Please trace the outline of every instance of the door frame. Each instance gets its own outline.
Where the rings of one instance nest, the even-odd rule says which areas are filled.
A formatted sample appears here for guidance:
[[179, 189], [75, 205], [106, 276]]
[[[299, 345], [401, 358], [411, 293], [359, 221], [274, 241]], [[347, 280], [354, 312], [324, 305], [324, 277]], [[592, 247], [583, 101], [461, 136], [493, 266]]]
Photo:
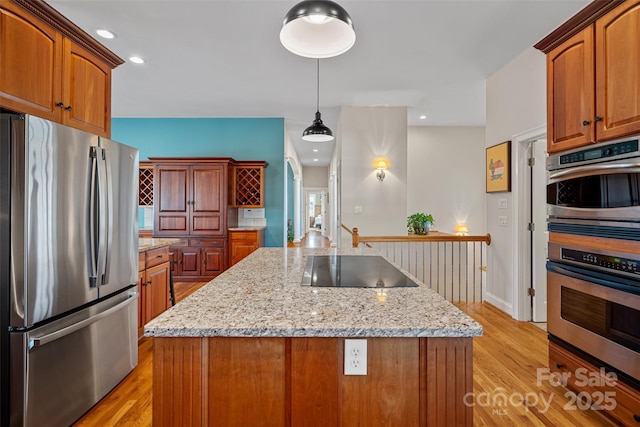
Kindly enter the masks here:
[[304, 218], [305, 229], [305, 234], [309, 232], [311, 229], [309, 225], [308, 209], [308, 205], [309, 193], [318, 193], [322, 194], [322, 198], [321, 211], [323, 215], [323, 219], [322, 224], [320, 231], [322, 236], [326, 236], [326, 219], [327, 215], [326, 211], [327, 201], [328, 187], [304, 187], [304, 213], [303, 211]]
[[512, 247], [517, 250], [516, 258], [517, 262], [514, 265], [512, 281], [513, 296], [512, 303], [512, 317], [521, 321], [530, 321], [533, 315], [531, 305], [531, 298], [528, 294], [528, 290], [531, 284], [531, 233], [527, 228], [529, 220], [531, 199], [530, 188], [530, 176], [528, 162], [528, 146], [532, 141], [547, 138], [547, 126], [543, 125], [530, 130], [513, 136], [512, 145], [513, 154], [514, 176], [516, 181], [515, 188], [517, 192], [516, 201], [513, 207], [514, 229]]

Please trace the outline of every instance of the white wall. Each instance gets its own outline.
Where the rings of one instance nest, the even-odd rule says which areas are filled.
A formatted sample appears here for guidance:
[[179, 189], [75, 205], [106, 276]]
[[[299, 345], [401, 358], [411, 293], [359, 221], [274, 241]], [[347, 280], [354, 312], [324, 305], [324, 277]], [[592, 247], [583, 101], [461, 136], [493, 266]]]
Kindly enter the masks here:
[[[544, 54], [530, 47], [486, 80], [486, 147], [492, 146], [507, 140], [511, 140], [513, 136], [546, 124], [546, 67]], [[517, 261], [517, 249], [513, 244], [516, 231], [512, 225], [514, 221], [513, 206], [517, 199], [517, 186], [513, 185], [518, 177], [514, 174], [512, 178], [512, 193], [495, 193], [486, 195], [487, 211], [487, 231], [492, 235], [492, 242], [488, 251], [488, 262], [486, 299], [508, 313], [513, 314], [512, 300], [518, 283], [514, 283], [514, 265]], [[506, 215], [508, 219], [508, 226], [498, 226], [498, 215]], [[508, 209], [498, 209], [498, 199], [507, 199]]]
[[431, 213], [434, 217], [437, 230], [453, 234], [455, 226], [459, 223], [466, 223], [470, 234], [485, 234], [485, 190], [484, 177], [485, 127], [409, 127], [408, 132], [407, 216], [416, 212]]
[[[358, 227], [360, 234], [367, 235], [406, 235], [407, 183], [407, 113], [405, 107], [342, 107], [338, 131], [341, 167], [339, 175], [340, 201], [340, 220], [349, 228]], [[391, 163], [383, 183], [376, 178], [376, 171], [373, 166], [374, 159], [381, 156], [387, 157]], [[341, 234], [341, 246], [350, 246], [350, 236], [346, 232]], [[357, 206], [361, 208], [360, 214], [355, 212]]]
[[328, 167], [315, 167], [303, 166], [302, 170], [303, 176], [304, 188], [327, 188], [329, 180]]

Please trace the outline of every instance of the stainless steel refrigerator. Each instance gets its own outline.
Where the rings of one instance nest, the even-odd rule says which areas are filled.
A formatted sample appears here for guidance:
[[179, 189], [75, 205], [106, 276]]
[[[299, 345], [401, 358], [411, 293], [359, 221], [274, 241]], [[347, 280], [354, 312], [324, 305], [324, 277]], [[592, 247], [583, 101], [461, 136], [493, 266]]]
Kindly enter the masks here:
[[29, 115], [0, 114], [0, 327], [0, 384], [1, 426], [69, 426], [118, 384], [137, 364], [137, 272], [138, 252], [137, 217], [138, 151], [125, 145]]

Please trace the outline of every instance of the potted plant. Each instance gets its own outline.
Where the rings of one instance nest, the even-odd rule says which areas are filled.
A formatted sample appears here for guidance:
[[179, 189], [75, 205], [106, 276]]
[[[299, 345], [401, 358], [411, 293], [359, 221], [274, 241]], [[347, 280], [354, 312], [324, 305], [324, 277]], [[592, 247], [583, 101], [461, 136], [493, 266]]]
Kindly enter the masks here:
[[422, 235], [426, 235], [429, 231], [429, 227], [434, 223], [434, 219], [431, 214], [419, 213], [415, 213], [407, 217], [407, 227], [409, 234]]

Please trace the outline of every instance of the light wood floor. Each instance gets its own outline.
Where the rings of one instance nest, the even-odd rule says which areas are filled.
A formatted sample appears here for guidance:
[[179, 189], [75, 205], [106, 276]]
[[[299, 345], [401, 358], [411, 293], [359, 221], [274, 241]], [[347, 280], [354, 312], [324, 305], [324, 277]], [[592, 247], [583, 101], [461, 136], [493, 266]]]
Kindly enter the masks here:
[[320, 230], [310, 230], [301, 240], [300, 242], [296, 243], [291, 242], [287, 245], [290, 247], [317, 248], [326, 248], [330, 247], [330, 240], [322, 236]]
[[[529, 323], [516, 321], [486, 302], [457, 305], [484, 326], [484, 335], [474, 339], [474, 396], [469, 398], [469, 402], [474, 403], [474, 426], [614, 426], [596, 411], [564, 410], [568, 400], [564, 395], [568, 391], [562, 387], [553, 387], [546, 381], [540, 387], [536, 383], [538, 368], [546, 368], [548, 355], [546, 332]], [[143, 338], [139, 345], [139, 364], [125, 380], [74, 425], [79, 426], [151, 426], [152, 378], [152, 338]], [[176, 283], [176, 297], [179, 301], [205, 283]], [[529, 408], [521, 404], [523, 397], [534, 403], [533, 394], [551, 402], [548, 411], [541, 401]], [[501, 394], [508, 397], [511, 402], [505, 406], [485, 404], [487, 396], [490, 402]]]

